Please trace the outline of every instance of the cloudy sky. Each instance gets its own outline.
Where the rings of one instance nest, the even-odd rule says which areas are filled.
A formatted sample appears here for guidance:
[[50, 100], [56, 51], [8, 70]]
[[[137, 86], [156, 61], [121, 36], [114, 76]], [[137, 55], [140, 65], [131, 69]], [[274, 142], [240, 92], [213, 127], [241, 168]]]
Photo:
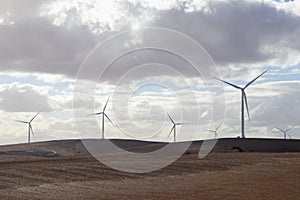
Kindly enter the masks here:
[[133, 138], [151, 140], [172, 141], [168, 135], [172, 126], [165, 113], [169, 113], [175, 121], [188, 123], [177, 130], [179, 140], [214, 138], [206, 129], [213, 129], [222, 123], [219, 133], [222, 137], [235, 137], [240, 135], [240, 117], [241, 97], [240, 91], [220, 83], [214, 77], [221, 78], [238, 85], [243, 86], [265, 70], [270, 70], [246, 90], [249, 105], [251, 121], [245, 120], [246, 137], [281, 138], [283, 133], [275, 131], [274, 127], [285, 129], [291, 126], [296, 126], [289, 133], [292, 138], [299, 138], [300, 124], [300, 1], [248, 0], [75, 0], [2, 0], [0, 4], [0, 131], [0, 144], [21, 143], [27, 141], [27, 128], [25, 124], [18, 123], [13, 120], [29, 120], [38, 112], [42, 112], [32, 123], [35, 135], [32, 141], [75, 138], [100, 138], [101, 130], [101, 119], [87, 114], [101, 111], [108, 97], [111, 96], [106, 112], [115, 124], [106, 123], [106, 137], [117, 138]]

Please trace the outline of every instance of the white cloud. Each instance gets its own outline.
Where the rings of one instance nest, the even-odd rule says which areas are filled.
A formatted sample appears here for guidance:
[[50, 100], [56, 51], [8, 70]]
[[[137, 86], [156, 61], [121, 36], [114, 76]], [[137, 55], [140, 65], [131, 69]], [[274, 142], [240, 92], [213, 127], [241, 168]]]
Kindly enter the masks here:
[[0, 88], [1, 101], [0, 102], [0, 108], [5, 111], [10, 112], [31, 112], [44, 111], [48, 112], [52, 110], [52, 108], [50, 104], [49, 105], [48, 95], [49, 87], [41, 87], [28, 84], [24, 84], [15, 83], [11, 84], [2, 84]]

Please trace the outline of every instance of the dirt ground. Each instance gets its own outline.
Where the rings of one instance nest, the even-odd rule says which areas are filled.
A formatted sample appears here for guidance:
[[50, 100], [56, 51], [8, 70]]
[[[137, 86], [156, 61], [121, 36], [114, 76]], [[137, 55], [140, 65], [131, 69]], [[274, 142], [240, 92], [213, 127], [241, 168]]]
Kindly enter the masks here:
[[300, 195], [300, 153], [212, 153], [200, 161], [196, 154], [185, 155], [171, 165], [161, 170], [145, 174], [133, 174], [116, 171], [107, 167], [91, 157], [85, 156], [39, 159], [20, 161], [21, 160], [0, 162], [0, 199], [282, 199], [297, 199]]

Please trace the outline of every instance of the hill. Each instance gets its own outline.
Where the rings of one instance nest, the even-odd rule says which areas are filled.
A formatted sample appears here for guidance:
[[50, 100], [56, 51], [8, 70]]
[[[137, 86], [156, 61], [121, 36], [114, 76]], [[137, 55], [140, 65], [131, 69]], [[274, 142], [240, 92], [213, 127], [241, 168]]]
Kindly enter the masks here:
[[[0, 146], [0, 161], [8, 161], [19, 160], [36, 159], [54, 157], [88, 156], [89, 154], [81, 140], [58, 140], [54, 141], [39, 142], [28, 144], [21, 144]], [[247, 138], [248, 139], [236, 138], [224, 138], [216, 141], [212, 140], [208, 140], [204, 142], [216, 142], [216, 144], [212, 150], [212, 152], [235, 152], [233, 151], [244, 152], [300, 152], [300, 140], [267, 139]], [[155, 151], [163, 147], [169, 143], [159, 142], [152, 142], [133, 140], [111, 139], [111, 142], [120, 148], [129, 151], [142, 153]], [[197, 153], [204, 141], [194, 141], [186, 153]], [[83, 140], [86, 141], [93, 142], [94, 145], [101, 145], [106, 144], [107, 140]], [[175, 144], [171, 143], [176, 150], [176, 146], [183, 143], [177, 143]]]

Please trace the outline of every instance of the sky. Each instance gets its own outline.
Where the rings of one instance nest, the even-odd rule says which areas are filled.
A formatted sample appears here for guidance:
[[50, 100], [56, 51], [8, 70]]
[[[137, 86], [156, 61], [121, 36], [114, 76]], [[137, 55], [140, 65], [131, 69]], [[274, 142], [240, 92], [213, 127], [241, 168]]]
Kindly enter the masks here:
[[243, 86], [267, 69], [267, 73], [246, 89], [251, 120], [245, 117], [245, 137], [256, 138], [282, 138], [283, 134], [275, 130], [274, 127], [285, 129], [295, 126], [288, 132], [292, 138], [300, 138], [300, 9], [300, 1], [246, 0], [77, 0], [5, 0], [0, 3], [0, 144], [27, 143], [27, 126], [13, 120], [30, 120], [37, 112], [41, 112], [32, 123], [34, 134], [32, 141], [42, 141], [62, 139], [101, 138], [101, 117], [90, 116], [89, 114], [101, 111], [110, 95], [106, 112], [114, 124], [105, 121], [105, 134], [107, 138], [127, 138], [160, 141], [173, 141], [169, 133], [173, 125], [165, 113], [170, 113], [174, 121], [187, 123], [177, 128], [177, 141], [214, 138], [214, 134], [207, 131], [221, 125], [218, 134], [222, 137], [236, 137], [241, 135], [240, 127], [241, 95], [239, 91], [229, 86], [221, 84], [215, 77]]

